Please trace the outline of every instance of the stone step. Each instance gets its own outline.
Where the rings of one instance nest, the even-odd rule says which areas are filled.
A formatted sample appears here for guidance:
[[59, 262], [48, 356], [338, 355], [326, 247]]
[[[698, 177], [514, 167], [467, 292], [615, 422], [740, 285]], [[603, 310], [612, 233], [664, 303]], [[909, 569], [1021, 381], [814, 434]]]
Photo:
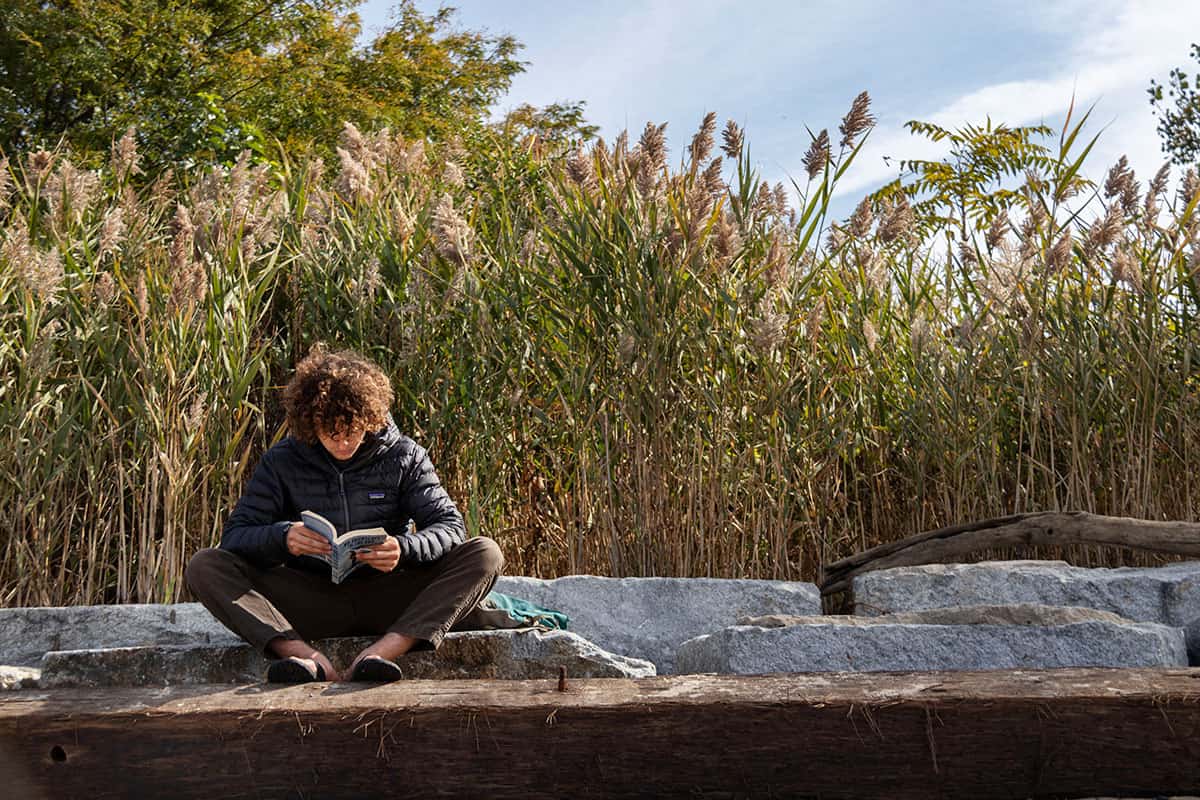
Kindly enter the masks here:
[[163, 645], [236, 644], [241, 641], [217, 620], [199, 603], [175, 604], [131, 604], [88, 606], [0, 608], [0, 664], [34, 666], [40, 663], [43, 654], [53, 651]]
[[[820, 614], [821, 608], [817, 587], [809, 583], [757, 580], [653, 578], [614, 578], [580, 575], [548, 580], [519, 577], [500, 577], [495, 590], [569, 615], [569, 629], [609, 652], [652, 661], [660, 673], [671, 671], [675, 647], [684, 640], [734, 624], [739, 617], [749, 614]], [[36, 666], [45, 652], [53, 651], [152, 646], [156, 645], [239, 644], [240, 640], [196, 602], [168, 605], [148, 604], [0, 609], [0, 664]]]
[[1090, 609], [1059, 609], [1029, 606], [976, 609], [945, 609], [871, 618], [847, 616], [773, 617], [745, 620], [758, 623], [735, 626], [687, 641], [679, 647], [677, 666], [681, 673], [765, 674], [779, 672], [802, 672], [1045, 669], [1079, 667], [1137, 668], [1187, 666], [1187, 658], [1183, 630], [1153, 623], [1137, 623]]
[[[520, 629], [449, 633], [438, 650], [408, 653], [399, 660], [407, 679], [528, 679], [557, 677], [561, 668], [574, 677], [646, 677], [656, 674], [652, 663], [607, 652], [572, 632]], [[155, 686], [262, 682], [269, 662], [247, 644], [233, 645], [170, 645], [47, 652], [43, 659], [37, 688], [125, 686]], [[340, 669], [348, 666], [359, 652], [376, 640], [371, 637], [347, 637], [314, 642]]]
[[821, 614], [820, 593], [814, 584], [804, 582], [703, 578], [610, 578], [587, 575], [573, 575], [550, 580], [522, 577], [501, 577], [495, 590], [530, 600], [539, 605], [565, 612], [570, 618], [570, 629], [608, 651], [654, 661], [660, 675], [674, 673], [675, 649], [685, 640], [732, 625], [742, 616], [772, 614]]
[[1108, 611], [1133, 621], [1157, 623], [1185, 629], [1191, 663], [1200, 665], [1200, 562], [1193, 561], [1152, 568], [1083, 568], [1052, 561], [1007, 561], [970, 564], [935, 564], [874, 571], [856, 577], [853, 582], [855, 613], [866, 616], [953, 606], [1032, 604], [1083, 607]]

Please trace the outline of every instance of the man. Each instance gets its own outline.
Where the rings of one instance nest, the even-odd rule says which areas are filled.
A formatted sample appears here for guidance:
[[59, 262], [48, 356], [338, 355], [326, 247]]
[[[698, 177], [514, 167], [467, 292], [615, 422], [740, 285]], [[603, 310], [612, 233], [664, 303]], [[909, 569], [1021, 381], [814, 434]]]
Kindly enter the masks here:
[[[399, 432], [389, 412], [394, 397], [389, 379], [376, 364], [351, 351], [327, 352], [319, 348], [299, 363], [283, 395], [290, 434], [265, 452], [225, 526], [219, 548], [202, 549], [189, 562], [185, 576], [190, 589], [216, 618], [273, 661], [266, 676], [273, 682], [340, 680], [343, 674], [309, 641], [338, 636], [379, 634], [380, 638], [356, 657], [345, 673], [351, 680], [386, 681], [403, 677], [395, 659], [413, 649], [436, 649], [452, 626], [475, 608], [490, 591], [505, 562], [496, 542], [483, 536], [466, 539], [462, 516], [441, 485], [425, 450]], [[318, 557], [331, 552], [329, 541], [297, 520], [305, 509], [319, 513], [344, 531], [382, 526], [390, 535], [384, 544], [358, 551], [357, 560], [364, 564], [336, 586], [330, 579], [330, 566]], [[408, 532], [408, 520], [415, 522], [415, 532]]]

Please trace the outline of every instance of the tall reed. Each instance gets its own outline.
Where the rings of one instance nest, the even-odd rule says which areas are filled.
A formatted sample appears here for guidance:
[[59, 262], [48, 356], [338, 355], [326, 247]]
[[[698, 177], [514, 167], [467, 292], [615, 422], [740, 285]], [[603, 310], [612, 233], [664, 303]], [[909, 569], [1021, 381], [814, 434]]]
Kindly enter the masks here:
[[[1198, 178], [1189, 172], [1170, 196], [1162, 173], [1144, 190], [1120, 164], [1101, 184], [1080, 180], [1086, 147], [1063, 135], [1059, 152], [1022, 183], [1012, 214], [947, 229], [918, 230], [907, 197], [868, 197], [847, 220], [830, 219], [828, 203], [872, 125], [864, 93], [834, 135], [815, 135], [793, 192], [762, 181], [739, 127], [707, 116], [677, 165], [669, 163], [662, 125], [565, 153], [496, 133], [436, 145], [345, 127], [335, 168], [315, 161], [235, 166], [172, 176], [139, 176], [132, 137], [118, 144], [105, 170], [80, 171], [63, 151], [0, 163], [0, 602], [6, 605], [175, 600], [188, 596], [179, 579], [189, 554], [214, 542], [260, 451], [284, 433], [278, 391], [295, 361], [319, 340], [360, 349], [380, 361], [395, 379], [398, 423], [428, 448], [473, 530], [499, 539], [513, 571], [525, 574], [698, 575], [813, 579], [824, 564], [853, 551], [951, 521], [1033, 509], [1072, 508], [1156, 518], [1196, 518], [1191, 466], [1197, 446]], [[1080, 561], [1115, 564], [1119, 556], [1079, 552]]]

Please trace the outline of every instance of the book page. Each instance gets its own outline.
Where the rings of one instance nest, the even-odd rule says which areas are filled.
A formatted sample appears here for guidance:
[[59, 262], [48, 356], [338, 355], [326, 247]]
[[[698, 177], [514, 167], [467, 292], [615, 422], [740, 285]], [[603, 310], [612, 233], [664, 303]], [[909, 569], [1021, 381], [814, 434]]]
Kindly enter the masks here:
[[368, 547], [383, 543], [389, 535], [385, 529], [379, 528], [354, 530], [337, 538], [336, 544], [341, 548], [356, 549], [360, 547]]
[[319, 533], [329, 540], [331, 544], [335, 544], [337, 539], [337, 534], [335, 526], [328, 520], [319, 514], [309, 510], [301, 511], [301, 516], [305, 526]]
[[333, 565], [336, 552], [336, 529], [326, 518], [312, 511], [306, 510], [301, 512], [302, 520], [305, 526], [328, 539], [335, 550], [328, 555], [314, 555], [310, 556]]
[[334, 583], [340, 584], [345, 577], [362, 565], [354, 560], [353, 551], [362, 548], [375, 546], [384, 543], [390, 535], [384, 528], [378, 527], [351, 531], [338, 535], [335, 527], [328, 519], [310, 510], [301, 511], [302, 520], [306, 526], [328, 539], [333, 547], [329, 556], [314, 556], [331, 565], [331, 577]]
[[333, 555], [331, 578], [335, 584], [340, 584], [345, 577], [364, 565], [356, 561], [355, 551], [360, 548], [381, 544], [387, 537], [386, 533], [381, 535], [373, 534], [362, 534], [353, 536], [337, 545]]

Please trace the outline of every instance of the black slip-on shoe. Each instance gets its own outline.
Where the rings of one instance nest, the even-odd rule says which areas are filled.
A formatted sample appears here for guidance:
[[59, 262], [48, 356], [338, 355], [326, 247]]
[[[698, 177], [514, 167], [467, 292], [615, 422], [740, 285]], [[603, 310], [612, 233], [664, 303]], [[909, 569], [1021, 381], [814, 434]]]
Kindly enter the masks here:
[[368, 656], [357, 663], [352, 672], [351, 681], [358, 682], [390, 682], [402, 679], [403, 671], [395, 662], [385, 659], [380, 656]]
[[301, 683], [326, 680], [325, 672], [322, 665], [309, 659], [302, 659], [298, 657], [290, 657], [274, 661], [269, 666], [267, 672], [267, 681], [273, 683]]

